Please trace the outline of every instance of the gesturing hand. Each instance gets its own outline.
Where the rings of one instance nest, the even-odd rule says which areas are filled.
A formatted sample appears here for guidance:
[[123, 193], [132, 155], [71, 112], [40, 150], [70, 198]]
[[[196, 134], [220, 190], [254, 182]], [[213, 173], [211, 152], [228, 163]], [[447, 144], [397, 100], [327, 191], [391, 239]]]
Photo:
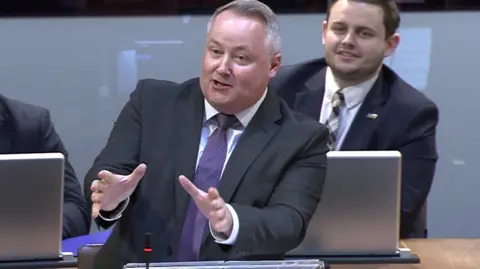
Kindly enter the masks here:
[[98, 215], [100, 210], [110, 211], [116, 208], [120, 203], [128, 198], [133, 192], [146, 171], [146, 164], [141, 164], [129, 175], [117, 175], [105, 170], [100, 171], [98, 175], [99, 179], [92, 182], [91, 188], [92, 192], [91, 198], [92, 202], [92, 215], [95, 219]]
[[182, 175], [179, 178], [180, 183], [182, 186], [192, 198], [202, 214], [209, 219], [212, 229], [216, 232], [225, 234], [228, 238], [231, 235], [233, 226], [233, 218], [224, 201], [219, 194], [217, 189], [213, 187], [209, 188], [208, 193], [205, 192], [196, 187], [188, 178]]

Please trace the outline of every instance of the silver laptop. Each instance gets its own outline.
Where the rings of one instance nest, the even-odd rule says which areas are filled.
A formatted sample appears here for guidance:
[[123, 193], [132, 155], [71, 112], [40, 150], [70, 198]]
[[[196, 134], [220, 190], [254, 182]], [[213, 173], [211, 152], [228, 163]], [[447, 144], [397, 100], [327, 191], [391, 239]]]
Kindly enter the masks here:
[[311, 221], [305, 238], [299, 247], [291, 251], [288, 255], [341, 256], [374, 255], [372, 256], [394, 255], [398, 254], [401, 175], [401, 154], [397, 151], [332, 151], [327, 154], [328, 162], [326, 181], [321, 201], [314, 216]]
[[61, 153], [36, 153], [34, 154], [10, 154], [0, 155], [0, 213], [1, 217], [0, 226], [0, 261], [35, 260], [61, 259], [61, 254], [63, 197], [64, 157]]

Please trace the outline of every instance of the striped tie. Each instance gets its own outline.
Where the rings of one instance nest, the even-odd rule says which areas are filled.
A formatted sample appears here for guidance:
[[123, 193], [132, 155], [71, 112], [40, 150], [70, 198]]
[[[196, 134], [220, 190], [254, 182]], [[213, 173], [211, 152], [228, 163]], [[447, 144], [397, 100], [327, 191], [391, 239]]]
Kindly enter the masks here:
[[332, 101], [332, 112], [329, 117], [325, 124], [329, 130], [329, 138], [328, 145], [330, 149], [330, 150], [334, 150], [336, 146], [337, 138], [337, 132], [339, 124], [340, 108], [344, 103], [345, 101], [344, 94], [340, 91], [342, 90], [338, 90], [333, 96]]

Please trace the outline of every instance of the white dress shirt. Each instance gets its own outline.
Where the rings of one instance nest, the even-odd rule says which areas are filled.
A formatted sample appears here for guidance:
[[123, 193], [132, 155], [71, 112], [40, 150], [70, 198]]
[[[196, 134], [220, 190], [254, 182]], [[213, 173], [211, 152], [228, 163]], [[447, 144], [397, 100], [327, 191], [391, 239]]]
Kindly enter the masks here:
[[[231, 128], [227, 130], [227, 156], [222, 171], [222, 175], [229, 158], [234, 149], [239, 138], [255, 114], [265, 98], [268, 90], [266, 89], [262, 97], [251, 107], [245, 110], [235, 114], [238, 120], [241, 124], [240, 128], [236, 129]], [[204, 121], [196, 164], [198, 167], [198, 164], [208, 140], [208, 138], [214, 131], [218, 127], [216, 121], [212, 120], [219, 112], [205, 100], [204, 102], [205, 110]], [[233, 245], [235, 243], [238, 236], [239, 228], [239, 221], [238, 216], [234, 209], [229, 204], [225, 204], [232, 216], [233, 221], [232, 234], [227, 238], [221, 234], [214, 232], [209, 224], [211, 234], [217, 243], [229, 245]], [[129, 203], [129, 198], [115, 210], [118, 211], [111, 215], [115, 216], [111, 218], [107, 218], [99, 214], [101, 218], [107, 221], [113, 221], [119, 219]]]
[[[335, 150], [339, 150], [358, 111], [364, 99], [372, 87], [378, 75], [370, 79], [354, 86], [347, 87], [342, 90], [345, 98], [345, 104], [340, 107], [339, 125], [337, 131], [337, 141]], [[340, 89], [339, 85], [335, 80], [331, 70], [328, 66], [326, 73], [325, 90], [321, 110], [319, 122], [324, 125], [332, 112], [332, 100], [334, 93]]]

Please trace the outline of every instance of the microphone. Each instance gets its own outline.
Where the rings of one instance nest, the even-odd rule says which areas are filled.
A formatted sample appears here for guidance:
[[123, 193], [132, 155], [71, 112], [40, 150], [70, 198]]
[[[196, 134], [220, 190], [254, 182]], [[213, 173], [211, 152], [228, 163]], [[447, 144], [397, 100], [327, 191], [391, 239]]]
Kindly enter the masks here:
[[145, 257], [146, 269], [149, 269], [150, 259], [150, 255], [152, 251], [151, 240], [152, 233], [145, 233], [145, 240], [144, 249]]

